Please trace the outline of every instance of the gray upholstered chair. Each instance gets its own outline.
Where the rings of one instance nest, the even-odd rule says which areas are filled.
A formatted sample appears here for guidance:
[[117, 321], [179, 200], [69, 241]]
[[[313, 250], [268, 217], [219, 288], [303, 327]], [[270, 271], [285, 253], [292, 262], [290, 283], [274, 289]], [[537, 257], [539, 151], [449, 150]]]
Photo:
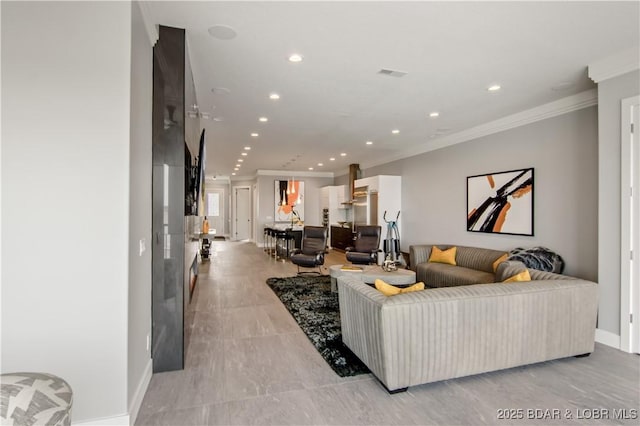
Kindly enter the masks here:
[[71, 422], [71, 411], [73, 400], [73, 394], [71, 388], [67, 382], [61, 378], [51, 374], [30, 372], [17, 372], [0, 375], [1, 390], [0, 395], [0, 425], [37, 425], [68, 426]]
[[[298, 269], [298, 274], [311, 273], [318, 273], [322, 276], [321, 267], [324, 263], [324, 256], [326, 252], [328, 231], [326, 227], [318, 226], [304, 226], [301, 244], [301, 249], [294, 249], [290, 257], [291, 262], [297, 265]], [[318, 271], [301, 271], [299, 267], [313, 268], [318, 267]]]
[[346, 259], [353, 264], [372, 264], [377, 263], [381, 233], [381, 226], [365, 225], [358, 225], [356, 228], [356, 237], [354, 241], [354, 247], [346, 247]]

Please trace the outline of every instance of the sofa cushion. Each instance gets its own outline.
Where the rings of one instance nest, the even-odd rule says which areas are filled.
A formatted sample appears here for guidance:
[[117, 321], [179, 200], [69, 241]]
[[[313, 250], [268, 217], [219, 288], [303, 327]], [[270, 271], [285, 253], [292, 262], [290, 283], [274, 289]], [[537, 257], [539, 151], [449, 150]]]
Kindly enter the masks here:
[[495, 274], [495, 282], [503, 282], [508, 279], [528, 269], [521, 261], [508, 260], [503, 262], [499, 264]]
[[494, 273], [493, 264], [498, 258], [507, 252], [496, 250], [483, 248], [460, 246], [458, 246], [456, 257], [457, 264], [464, 267], [481, 271], [493, 274]]
[[445, 250], [442, 250], [435, 246], [433, 246], [431, 250], [431, 254], [428, 261], [435, 263], [441, 263], [453, 265], [456, 265], [456, 253], [457, 249], [455, 246]]
[[393, 285], [389, 284], [384, 281], [380, 279], [376, 279], [374, 283], [376, 289], [386, 296], [391, 296], [399, 294], [411, 292], [416, 291], [424, 290], [424, 283], [420, 282], [404, 288], [397, 287]]
[[531, 281], [531, 277], [527, 268], [519, 273], [508, 278], [503, 281], [503, 283], [525, 282]]
[[416, 279], [425, 283], [426, 287], [445, 287], [485, 283], [495, 283], [494, 274], [463, 267], [450, 265], [441, 263], [428, 263], [417, 264], [416, 273]]
[[508, 259], [508, 255], [509, 254], [505, 253], [504, 254], [494, 261], [492, 265], [493, 271], [495, 273], [500, 263], [501, 263], [507, 260]]

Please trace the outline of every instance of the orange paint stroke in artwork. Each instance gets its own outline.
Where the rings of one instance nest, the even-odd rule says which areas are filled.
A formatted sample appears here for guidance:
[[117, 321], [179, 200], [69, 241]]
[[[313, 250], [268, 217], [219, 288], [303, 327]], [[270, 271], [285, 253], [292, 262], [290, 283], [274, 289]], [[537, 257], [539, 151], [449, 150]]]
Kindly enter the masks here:
[[513, 198], [519, 198], [531, 192], [532, 188], [532, 186], [531, 184], [519, 189], [512, 194]]
[[506, 216], [511, 206], [512, 205], [508, 202], [507, 202], [500, 212], [493, 229], [493, 232], [501, 232], [503, 226], [506, 219]]
[[287, 204], [282, 204], [284, 205], [279, 206], [278, 211], [283, 213], [287, 215], [291, 214], [295, 205], [295, 201], [299, 199], [300, 193], [300, 181], [290, 181], [289, 186], [290, 193], [287, 198]]
[[488, 182], [491, 188], [493, 189], [495, 186], [495, 182], [492, 175], [487, 175]]
[[476, 210], [474, 207], [468, 214], [467, 220], [468, 219], [476, 212]]

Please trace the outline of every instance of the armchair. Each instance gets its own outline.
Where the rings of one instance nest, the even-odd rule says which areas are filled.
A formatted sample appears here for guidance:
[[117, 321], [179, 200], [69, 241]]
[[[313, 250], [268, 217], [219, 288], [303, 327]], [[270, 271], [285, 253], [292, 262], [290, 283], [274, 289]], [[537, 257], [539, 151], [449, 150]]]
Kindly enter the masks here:
[[[304, 226], [300, 250], [295, 248], [290, 256], [290, 261], [298, 267], [298, 274], [313, 273], [318, 273], [322, 276], [321, 267], [324, 263], [324, 256], [326, 252], [328, 231], [327, 228], [320, 226]], [[300, 271], [300, 266], [308, 268], [318, 267], [318, 272], [314, 271]]]
[[354, 247], [346, 247], [346, 259], [353, 264], [370, 264], [377, 263], [381, 234], [381, 226], [365, 225], [360, 225], [356, 227], [356, 236], [354, 242]]

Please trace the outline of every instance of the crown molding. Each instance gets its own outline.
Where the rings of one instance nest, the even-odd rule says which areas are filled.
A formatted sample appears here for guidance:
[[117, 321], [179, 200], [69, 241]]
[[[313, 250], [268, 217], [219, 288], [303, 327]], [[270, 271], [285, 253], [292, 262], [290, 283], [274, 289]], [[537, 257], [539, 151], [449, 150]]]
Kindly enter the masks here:
[[146, 30], [148, 36], [152, 47], [155, 45], [159, 38], [158, 26], [154, 23], [153, 14], [150, 7], [149, 2], [145, 1], [136, 1], [140, 9], [143, 20]]
[[276, 176], [299, 177], [319, 177], [334, 178], [334, 172], [326, 172], [304, 171], [293, 171], [271, 170], [257, 170], [256, 176]]
[[518, 127], [596, 105], [598, 100], [596, 88], [586, 91], [545, 104], [517, 113], [459, 132], [433, 139], [417, 147], [403, 151], [395, 155], [377, 161], [361, 164], [362, 169], [369, 168], [450, 146]]
[[622, 75], [632, 71], [640, 69], [640, 53], [637, 47], [625, 50], [593, 63], [588, 66], [588, 76], [596, 83]]

